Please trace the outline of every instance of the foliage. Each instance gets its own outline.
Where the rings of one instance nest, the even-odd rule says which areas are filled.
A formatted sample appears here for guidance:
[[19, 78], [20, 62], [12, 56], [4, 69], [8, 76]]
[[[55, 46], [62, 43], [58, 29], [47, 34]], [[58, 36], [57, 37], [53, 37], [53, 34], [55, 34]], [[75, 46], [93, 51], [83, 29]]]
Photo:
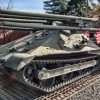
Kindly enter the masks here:
[[46, 0], [48, 1], [44, 1], [44, 11], [45, 9], [47, 13], [60, 14], [66, 14], [67, 6], [67, 0]]
[[[91, 16], [91, 6], [95, 6], [97, 4], [93, 3], [93, 0], [47, 0], [45, 1], [44, 2], [44, 9], [47, 13], [60, 14], [74, 15], [79, 16]], [[97, 1], [100, 2], [100, 0]]]
[[[87, 4], [86, 0], [71, 0], [68, 2], [67, 13], [67, 14], [71, 15], [69, 14], [73, 15], [82, 16], [86, 16], [87, 12]], [[89, 6], [88, 9], [90, 9]]]
[[100, 16], [100, 4], [99, 4], [95, 6], [94, 7], [92, 11], [92, 15], [95, 16]]

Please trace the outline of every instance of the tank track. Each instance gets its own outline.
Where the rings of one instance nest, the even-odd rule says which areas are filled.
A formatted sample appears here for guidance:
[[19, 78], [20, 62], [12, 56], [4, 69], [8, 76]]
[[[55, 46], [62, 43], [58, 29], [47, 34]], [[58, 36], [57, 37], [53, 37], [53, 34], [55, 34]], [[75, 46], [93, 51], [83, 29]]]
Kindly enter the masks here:
[[[39, 57], [35, 59], [31, 62], [30, 63], [32, 66], [37, 65], [39, 70], [41, 70], [41, 67], [42, 69], [44, 65], [57, 65], [61, 64], [59, 65], [63, 64], [61, 65], [68, 64], [75, 64], [73, 63], [78, 64], [80, 62], [84, 62], [93, 60], [95, 60], [93, 59], [98, 60], [98, 55], [90, 54], [87, 55], [87, 53], [83, 54], [85, 53], [82, 54], [80, 53], [78, 54], [76, 55], [78, 56], [74, 55], [76, 56], [74, 59], [73, 55], [72, 55], [68, 57], [68, 54], [67, 56], [67, 60], [64, 56], [63, 58], [64, 55], [58, 55], [60, 54], [56, 55], [51, 55], [43, 57]], [[81, 73], [77, 73], [80, 71], [77, 71], [73, 72], [73, 77], [69, 78], [68, 80], [64, 81], [61, 80], [61, 76], [55, 77], [55, 81], [53, 85], [49, 87], [41, 86], [41, 84], [39, 84], [30, 80], [31, 79], [26, 79], [24, 75], [23, 76], [26, 83], [28, 83], [28, 85], [29, 85], [36, 88], [37, 89], [41, 91], [47, 92], [51, 92], [56, 90], [62, 87], [75, 81], [89, 74], [97, 68], [94, 66], [91, 67], [86, 69], [85, 68], [85, 72], [84, 69], [79, 72]], [[51, 69], [53, 69], [52, 66]], [[40, 81], [39, 79], [38, 81]]]

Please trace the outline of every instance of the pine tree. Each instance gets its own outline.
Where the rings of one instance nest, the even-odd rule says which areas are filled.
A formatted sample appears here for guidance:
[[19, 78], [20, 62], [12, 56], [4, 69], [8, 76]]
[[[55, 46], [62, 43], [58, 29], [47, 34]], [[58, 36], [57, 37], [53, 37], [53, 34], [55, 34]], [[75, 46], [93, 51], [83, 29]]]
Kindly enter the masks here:
[[[44, 1], [44, 9], [47, 13], [60, 14], [72, 15], [79, 16], [87, 16], [87, 17], [91, 16], [91, 6], [90, 5], [94, 6], [92, 5], [94, 5], [93, 0], [48, 0]], [[100, 0], [97, 1], [100, 2]]]
[[87, 12], [89, 13], [91, 13], [87, 11], [90, 11], [90, 7], [87, 5], [87, 1], [91, 1], [92, 3], [92, 0], [47, 0], [45, 1], [44, 2], [44, 11], [45, 9], [47, 13], [60, 14], [74, 15], [79, 16], [87, 16]]
[[44, 1], [44, 11], [45, 9], [47, 13], [60, 14], [66, 14], [67, 6], [67, 0], [46, 0], [48, 1]]
[[90, 7], [87, 3], [88, 3], [87, 0], [70, 0], [68, 3], [67, 10], [67, 14], [71, 15], [69, 14], [73, 15], [80, 16], [87, 16], [87, 12], [89, 15], [90, 13], [91, 8]]

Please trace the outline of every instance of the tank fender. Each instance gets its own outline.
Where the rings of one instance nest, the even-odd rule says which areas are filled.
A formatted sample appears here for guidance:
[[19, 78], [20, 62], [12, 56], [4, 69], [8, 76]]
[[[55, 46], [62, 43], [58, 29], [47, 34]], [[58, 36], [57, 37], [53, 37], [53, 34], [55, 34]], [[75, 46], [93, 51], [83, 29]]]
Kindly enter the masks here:
[[23, 53], [13, 53], [8, 55], [4, 58], [5, 60], [5, 67], [7, 67], [18, 71], [19, 70], [21, 69], [33, 59], [35, 58], [35, 55]]

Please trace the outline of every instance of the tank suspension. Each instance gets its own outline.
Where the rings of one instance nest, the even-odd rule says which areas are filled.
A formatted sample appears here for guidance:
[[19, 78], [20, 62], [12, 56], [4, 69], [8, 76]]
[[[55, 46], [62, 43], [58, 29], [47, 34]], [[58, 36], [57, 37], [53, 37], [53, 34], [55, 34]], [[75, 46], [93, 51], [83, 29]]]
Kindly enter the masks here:
[[70, 65], [66, 65], [63, 67], [58, 68], [50, 70], [42, 69], [38, 74], [38, 78], [41, 80], [43, 80], [51, 78], [65, 74], [69, 74], [68, 73], [80, 70], [88, 68], [92, 66], [94, 66], [98, 63], [97, 62], [96, 60], [93, 60], [89, 61], [77, 64]]
[[[86, 75], [90, 73], [94, 70], [98, 68], [96, 67], [99, 63], [98, 59], [98, 55], [89, 55], [91, 56], [84, 55], [84, 57], [71, 58], [69, 57], [71, 59], [60, 59], [54, 56], [55, 57], [51, 60], [47, 59], [43, 60], [45, 59], [36, 59], [35, 61], [35, 59], [29, 64], [25, 66], [23, 74], [24, 79], [26, 82], [27, 83], [32, 86], [40, 90], [47, 92], [51, 92], [61, 87], [82, 77], [84, 77], [84, 75]], [[57, 58], [56, 59], [56, 60], [53, 59]]]

